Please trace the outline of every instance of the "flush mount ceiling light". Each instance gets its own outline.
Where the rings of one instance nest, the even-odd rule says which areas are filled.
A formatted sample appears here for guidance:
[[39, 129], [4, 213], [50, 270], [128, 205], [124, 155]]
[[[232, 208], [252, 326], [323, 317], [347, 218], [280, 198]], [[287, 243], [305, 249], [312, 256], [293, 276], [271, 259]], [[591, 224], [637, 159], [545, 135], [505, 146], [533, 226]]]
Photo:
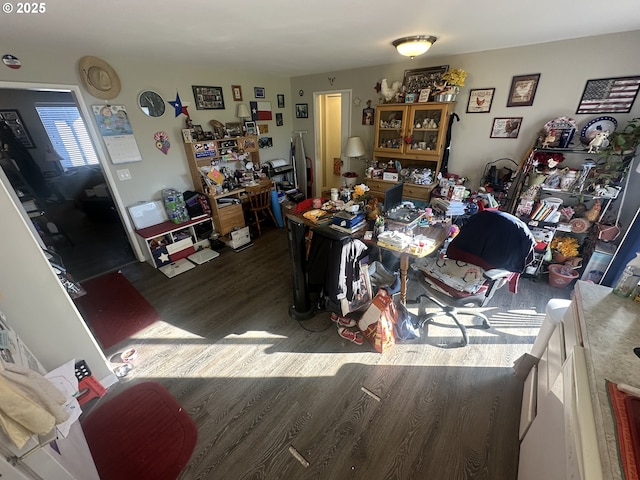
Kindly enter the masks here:
[[437, 39], [436, 37], [424, 35], [416, 35], [398, 39], [392, 42], [393, 45], [401, 55], [407, 56], [412, 59], [416, 56], [426, 53], [432, 45]]

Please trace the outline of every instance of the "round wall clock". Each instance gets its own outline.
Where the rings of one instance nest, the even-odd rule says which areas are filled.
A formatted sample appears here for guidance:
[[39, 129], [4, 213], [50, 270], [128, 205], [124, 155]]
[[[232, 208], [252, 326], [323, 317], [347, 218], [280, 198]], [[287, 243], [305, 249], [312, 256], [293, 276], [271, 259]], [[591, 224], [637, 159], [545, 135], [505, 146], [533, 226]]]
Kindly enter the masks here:
[[159, 117], [163, 115], [165, 111], [166, 106], [164, 101], [160, 95], [156, 92], [151, 90], [147, 90], [140, 93], [138, 100], [138, 104], [142, 111], [149, 116], [154, 117]]

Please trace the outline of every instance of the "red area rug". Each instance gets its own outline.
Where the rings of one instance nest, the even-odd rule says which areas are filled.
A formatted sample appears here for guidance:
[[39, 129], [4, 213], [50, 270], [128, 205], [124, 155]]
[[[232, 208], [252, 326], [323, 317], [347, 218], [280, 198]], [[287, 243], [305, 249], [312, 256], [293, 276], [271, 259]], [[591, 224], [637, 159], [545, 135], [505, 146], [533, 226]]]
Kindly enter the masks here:
[[84, 282], [81, 286], [88, 292], [75, 300], [80, 312], [103, 348], [107, 349], [128, 338], [160, 319], [159, 315], [156, 311], [125, 277], [121, 272], [113, 272]]
[[163, 386], [156, 382], [144, 382], [128, 388], [123, 392], [99, 405], [81, 422], [83, 430], [101, 480], [175, 480], [190, 458], [197, 440], [197, 429], [193, 421], [176, 400]]

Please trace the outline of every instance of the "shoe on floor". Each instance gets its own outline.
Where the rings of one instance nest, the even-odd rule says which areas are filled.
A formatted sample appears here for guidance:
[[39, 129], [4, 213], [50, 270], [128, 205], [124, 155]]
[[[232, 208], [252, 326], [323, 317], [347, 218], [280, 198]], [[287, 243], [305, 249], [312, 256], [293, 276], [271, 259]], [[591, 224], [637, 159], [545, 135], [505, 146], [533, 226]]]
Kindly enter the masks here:
[[335, 323], [336, 323], [338, 327], [353, 327], [357, 324], [355, 320], [351, 318], [341, 316], [335, 313], [331, 313], [331, 320]]
[[364, 343], [364, 339], [360, 333], [361, 332], [351, 330], [347, 328], [343, 327], [338, 327], [338, 333], [341, 337], [354, 343], [358, 345], [362, 345]]

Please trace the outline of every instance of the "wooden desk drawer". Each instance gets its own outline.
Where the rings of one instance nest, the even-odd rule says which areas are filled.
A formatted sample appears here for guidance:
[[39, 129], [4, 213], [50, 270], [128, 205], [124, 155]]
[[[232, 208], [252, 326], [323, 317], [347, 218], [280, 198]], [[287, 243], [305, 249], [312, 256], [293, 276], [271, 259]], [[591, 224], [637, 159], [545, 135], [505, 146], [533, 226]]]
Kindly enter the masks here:
[[235, 227], [245, 227], [245, 221], [243, 213], [243, 209], [241, 204], [234, 204], [232, 205], [221, 208], [214, 209], [213, 218], [216, 230], [219, 234], [224, 235], [231, 231]]
[[405, 183], [403, 187], [403, 197], [411, 199], [421, 200], [427, 202], [430, 200], [430, 195], [433, 185], [423, 185], [411, 184]]

